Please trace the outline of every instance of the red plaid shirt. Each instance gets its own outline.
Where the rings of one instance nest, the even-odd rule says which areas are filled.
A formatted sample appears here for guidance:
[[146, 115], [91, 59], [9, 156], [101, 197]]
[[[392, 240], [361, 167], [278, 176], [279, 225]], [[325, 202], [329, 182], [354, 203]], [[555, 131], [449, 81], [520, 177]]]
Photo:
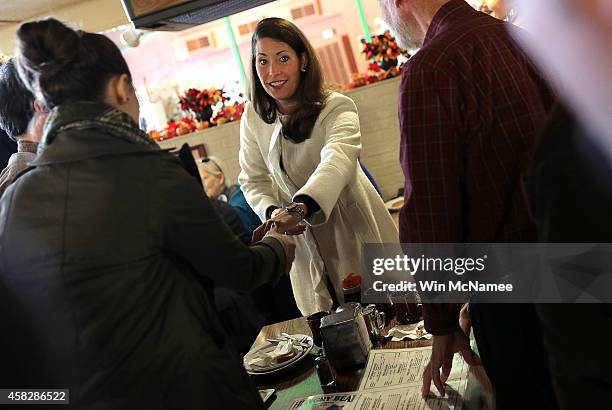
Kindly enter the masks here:
[[[520, 182], [534, 146], [536, 133], [544, 121], [552, 102], [550, 92], [522, 51], [518, 49], [509, 32], [512, 26], [475, 10], [462, 0], [450, 0], [436, 13], [427, 32], [422, 49], [405, 64], [399, 96], [399, 119], [401, 131], [400, 159], [405, 177], [405, 204], [400, 213], [400, 237], [402, 242], [413, 243], [458, 242], [512, 242], [535, 241], [535, 231], [528, 217], [527, 205]], [[427, 326], [436, 333], [445, 333], [457, 327], [456, 309], [434, 313], [429, 306], [425, 313]]]

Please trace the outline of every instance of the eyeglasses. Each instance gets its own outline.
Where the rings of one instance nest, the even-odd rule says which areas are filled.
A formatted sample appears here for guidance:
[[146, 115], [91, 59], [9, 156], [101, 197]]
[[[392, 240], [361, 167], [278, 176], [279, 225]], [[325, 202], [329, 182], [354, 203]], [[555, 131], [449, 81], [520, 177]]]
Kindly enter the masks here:
[[204, 157], [200, 159], [200, 162], [203, 164], [210, 162], [216, 167], [219, 172], [223, 173], [223, 171], [219, 165], [219, 164], [209, 157]]

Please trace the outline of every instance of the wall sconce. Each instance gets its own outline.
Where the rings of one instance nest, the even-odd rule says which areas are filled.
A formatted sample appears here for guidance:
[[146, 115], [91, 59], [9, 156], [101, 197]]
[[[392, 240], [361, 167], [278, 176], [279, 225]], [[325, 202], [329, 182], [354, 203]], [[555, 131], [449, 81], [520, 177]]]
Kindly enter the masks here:
[[328, 40], [334, 37], [336, 33], [334, 29], [327, 29], [322, 32], [322, 37], [323, 39]]
[[140, 43], [140, 38], [145, 34], [141, 31], [135, 29], [133, 25], [130, 25], [128, 29], [121, 34], [120, 40], [123, 45], [131, 47], [138, 47]]

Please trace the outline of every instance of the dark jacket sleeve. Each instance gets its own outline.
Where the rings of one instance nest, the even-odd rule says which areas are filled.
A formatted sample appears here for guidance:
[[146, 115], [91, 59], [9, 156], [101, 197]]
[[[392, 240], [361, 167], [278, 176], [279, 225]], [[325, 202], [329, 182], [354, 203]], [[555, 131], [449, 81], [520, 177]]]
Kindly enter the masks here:
[[217, 200], [210, 200], [213, 207], [225, 224], [229, 226], [232, 232], [246, 245], [250, 244], [252, 236], [252, 231], [249, 232], [245, 227], [236, 209], [230, 204]]
[[428, 332], [434, 335], [443, 335], [452, 333], [459, 328], [459, 315], [461, 304], [441, 303], [434, 304], [428, 303], [424, 303], [422, 304], [425, 328]]
[[247, 247], [237, 238], [214, 210], [209, 199], [202, 194], [201, 188], [183, 168], [177, 160], [169, 156], [159, 177], [161, 192], [163, 241], [162, 246], [190, 263], [197, 273], [211, 280], [217, 285], [236, 290], [250, 290], [277, 279], [287, 271], [286, 259], [283, 246], [279, 241], [273, 238], [266, 238], [253, 246]]

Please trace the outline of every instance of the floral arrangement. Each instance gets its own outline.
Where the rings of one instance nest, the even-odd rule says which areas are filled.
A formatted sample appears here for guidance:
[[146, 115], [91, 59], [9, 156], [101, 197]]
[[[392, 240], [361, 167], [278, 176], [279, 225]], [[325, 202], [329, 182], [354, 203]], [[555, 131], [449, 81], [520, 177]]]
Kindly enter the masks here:
[[225, 123], [240, 120], [244, 109], [244, 103], [237, 103], [235, 104], [221, 107], [217, 112], [214, 118], [207, 120], [199, 120], [193, 115], [183, 117], [177, 120], [168, 121], [163, 130], [159, 131], [150, 131], [149, 136], [156, 141], [160, 141], [184, 135], [192, 132], [201, 131], [215, 125], [221, 125]]
[[372, 42], [368, 42], [364, 39], [361, 40], [363, 46], [362, 50], [362, 54], [364, 54], [367, 60], [375, 62], [384, 69], [388, 69], [392, 66], [397, 66], [398, 55], [405, 53], [398, 45], [395, 39], [387, 29], [383, 34], [377, 35], [372, 38]]
[[196, 120], [192, 117], [183, 117], [178, 120], [174, 121], [175, 120], [168, 121], [164, 129], [160, 131], [150, 131], [149, 136], [156, 141], [160, 141], [172, 138], [192, 132], [196, 131], [200, 122]]
[[194, 88], [191, 88], [186, 91], [184, 95], [179, 97], [180, 108], [185, 111], [190, 111], [198, 121], [210, 121], [213, 113], [213, 107], [219, 103], [224, 103], [227, 99], [224, 95], [224, 90], [215, 88], [199, 90]]
[[399, 76], [401, 67], [398, 67], [398, 58], [401, 56], [410, 57], [408, 53], [399, 47], [395, 39], [388, 30], [381, 34], [377, 35], [373, 37], [371, 42], [368, 42], [363, 39], [361, 41], [363, 45], [362, 53], [370, 63], [365, 73], [353, 73], [351, 83], [345, 86], [346, 90], [363, 86], [383, 80]]
[[395, 77], [400, 75], [400, 71], [397, 66], [393, 66], [386, 70], [382, 69], [379, 65], [374, 63], [369, 63], [368, 70], [364, 73], [353, 73], [352, 80], [346, 87], [348, 89], [356, 88], [387, 79]]
[[149, 136], [156, 141], [160, 141], [202, 130], [229, 122], [240, 120], [243, 113], [246, 100], [241, 92], [233, 92], [232, 89], [226, 93], [223, 88], [219, 89], [214, 88], [201, 90], [190, 88], [180, 97], [177, 105], [182, 111], [177, 116], [178, 120], [173, 119], [167, 122], [163, 130], [149, 131]]
[[225, 106], [219, 110], [213, 119], [212, 122], [217, 125], [220, 125], [224, 123], [229, 122], [240, 120], [244, 110], [244, 103], [237, 104]]

